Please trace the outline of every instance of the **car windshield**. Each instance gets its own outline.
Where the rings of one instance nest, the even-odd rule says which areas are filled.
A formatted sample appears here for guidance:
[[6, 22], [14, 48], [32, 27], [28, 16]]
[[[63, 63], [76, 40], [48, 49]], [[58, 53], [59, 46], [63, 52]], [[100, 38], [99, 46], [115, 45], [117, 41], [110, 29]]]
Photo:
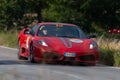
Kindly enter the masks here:
[[39, 36], [43, 37], [47, 36], [48, 38], [48, 36], [53, 37], [61, 37], [74, 38], [86, 38], [85, 34], [84, 33], [81, 29], [76, 26], [72, 26], [64, 25], [60, 26], [52, 25], [42, 25], [39, 29], [38, 33], [36, 34]]

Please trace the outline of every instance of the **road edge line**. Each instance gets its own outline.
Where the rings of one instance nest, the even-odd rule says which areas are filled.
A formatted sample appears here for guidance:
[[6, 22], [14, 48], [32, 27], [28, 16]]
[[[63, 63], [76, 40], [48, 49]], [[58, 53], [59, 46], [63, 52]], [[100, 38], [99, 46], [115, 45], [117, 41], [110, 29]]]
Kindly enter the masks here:
[[13, 48], [2, 46], [0, 46], [0, 48], [5, 48], [11, 50], [17, 50], [17, 48]]

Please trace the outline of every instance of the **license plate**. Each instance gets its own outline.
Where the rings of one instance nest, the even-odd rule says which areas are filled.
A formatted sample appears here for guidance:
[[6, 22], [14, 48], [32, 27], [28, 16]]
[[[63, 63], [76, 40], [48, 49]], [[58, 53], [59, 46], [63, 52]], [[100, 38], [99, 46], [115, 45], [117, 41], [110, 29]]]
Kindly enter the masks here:
[[67, 52], [63, 54], [65, 55], [63, 56], [68, 57], [76, 57], [76, 53], [73, 53]]

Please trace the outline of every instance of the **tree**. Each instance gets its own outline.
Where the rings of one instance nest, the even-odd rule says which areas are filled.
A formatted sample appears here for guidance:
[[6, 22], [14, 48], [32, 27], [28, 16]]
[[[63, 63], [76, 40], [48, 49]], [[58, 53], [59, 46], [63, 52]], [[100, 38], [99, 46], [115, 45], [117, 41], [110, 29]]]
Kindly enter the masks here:
[[80, 7], [83, 5], [84, 1], [85, 0], [69, 0], [71, 1], [65, 0], [58, 0], [60, 1], [56, 0], [52, 0], [52, 1], [48, 3], [49, 7], [49, 8], [44, 9], [42, 12], [43, 17], [44, 21], [49, 21], [60, 22], [73, 23], [78, 25], [85, 30], [86, 30], [86, 26], [88, 31], [89, 26], [88, 25], [89, 21], [83, 17], [83, 13], [81, 13], [81, 11]]
[[48, 3], [49, 6], [50, 7], [43, 10], [42, 14], [46, 21], [48, 20], [49, 21], [66, 22], [76, 22], [76, 19], [81, 16], [80, 12], [79, 9], [80, 11], [80, 6], [82, 2], [82, 0], [69, 0], [71, 1], [65, 0], [58, 0], [60, 1], [56, 0], [52, 0], [52, 1]]
[[42, 15], [41, 14], [43, 9], [48, 7], [47, 2], [50, 0], [26, 0], [28, 7], [28, 8], [31, 14], [32, 13], [37, 13], [37, 17], [39, 23], [40, 22], [44, 19], [42, 19]]
[[120, 14], [119, 16], [120, 12], [120, 7], [119, 3], [120, 5], [120, 0], [86, 0], [82, 6], [81, 5], [81, 10], [84, 16], [84, 18], [86, 18], [90, 21], [96, 23], [94, 24], [100, 25], [100, 27], [104, 28], [102, 29], [107, 29], [108, 27], [111, 28], [116, 26], [120, 26], [119, 21], [120, 23]]
[[0, 10], [1, 8], [0, 15], [0, 19], [1, 17], [0, 23], [1, 27], [6, 29], [6, 30], [12, 27], [14, 22], [18, 23], [18, 21], [20, 21], [22, 19], [25, 12], [25, 8], [26, 10], [25, 5], [25, 1], [23, 0], [1, 0], [0, 3]]
[[[37, 14], [37, 18], [38, 22], [47, 21], [61, 22], [72, 23], [76, 24], [83, 28], [85, 32], [86, 31], [89, 32], [101, 29], [103, 30], [108, 28], [112, 28], [116, 26], [120, 27], [120, 0], [0, 0], [0, 26], [4, 26], [7, 29], [12, 27], [9, 26], [12, 26], [14, 22], [15, 23], [18, 25], [27, 25], [33, 21], [34, 19], [29, 17], [25, 18], [27, 17], [24, 15], [31, 14]], [[29, 21], [30, 20], [32, 21]]]

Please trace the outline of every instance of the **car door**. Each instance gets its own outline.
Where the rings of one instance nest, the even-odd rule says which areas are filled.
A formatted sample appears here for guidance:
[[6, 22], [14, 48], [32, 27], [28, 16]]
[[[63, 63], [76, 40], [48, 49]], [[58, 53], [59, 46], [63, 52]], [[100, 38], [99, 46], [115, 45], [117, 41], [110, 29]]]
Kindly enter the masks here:
[[39, 25], [38, 27], [38, 24], [36, 25], [32, 28], [30, 33], [31, 35], [32, 41], [31, 39], [33, 48], [34, 56], [34, 57], [38, 57], [39, 51], [38, 50], [38, 46], [35, 46], [37, 45], [33, 42], [36, 41], [36, 33], [38, 29]]

